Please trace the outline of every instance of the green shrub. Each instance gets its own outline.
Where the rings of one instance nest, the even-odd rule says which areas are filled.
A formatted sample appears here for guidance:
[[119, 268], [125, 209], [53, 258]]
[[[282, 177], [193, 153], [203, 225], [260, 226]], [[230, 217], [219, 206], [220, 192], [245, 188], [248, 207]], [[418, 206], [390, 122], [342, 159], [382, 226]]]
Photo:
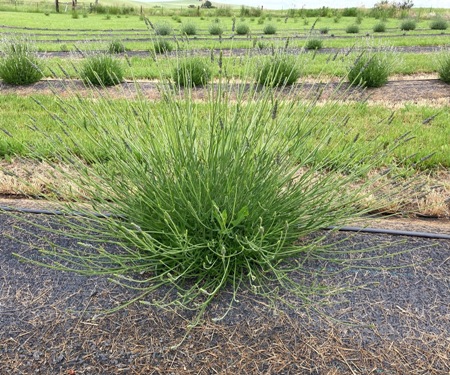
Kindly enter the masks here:
[[206, 60], [201, 58], [187, 58], [177, 62], [177, 66], [173, 69], [172, 78], [176, 85], [180, 87], [194, 87], [203, 86], [207, 84], [210, 80], [212, 75], [210, 67]]
[[450, 52], [445, 52], [440, 55], [438, 59], [438, 67], [437, 72], [438, 70], [439, 79], [446, 83], [450, 83]]
[[195, 24], [191, 23], [186, 23], [182, 25], [181, 29], [181, 33], [190, 36], [192, 36], [197, 34], [197, 29]]
[[108, 46], [108, 52], [111, 54], [116, 54], [125, 52], [125, 48], [123, 44], [120, 40], [112, 40]]
[[357, 17], [358, 15], [358, 9], [355, 7], [351, 7], [353, 8], [344, 8], [342, 11], [342, 16], [347, 17]]
[[370, 55], [368, 54], [361, 55], [355, 62], [350, 69], [348, 75], [349, 82], [355, 85], [360, 85], [364, 87], [380, 87], [386, 83], [387, 83], [391, 70], [391, 65], [387, 56], [380, 53], [375, 53]]
[[209, 26], [208, 30], [211, 36], [212, 35], [222, 35], [223, 33], [223, 29], [220, 24], [214, 23], [213, 23]]
[[119, 61], [108, 54], [100, 54], [87, 57], [83, 63], [81, 74], [81, 78], [86, 84], [90, 84], [98, 86], [111, 86], [119, 84], [123, 79], [123, 73], [121, 65]]
[[165, 39], [158, 39], [153, 42], [152, 51], [156, 53], [157, 54], [162, 54], [170, 52], [173, 50], [173, 46], [172, 43]]
[[233, 14], [231, 8], [227, 6], [223, 6], [225, 7], [219, 7], [215, 9], [215, 15], [218, 17], [231, 17]]
[[329, 28], [327, 27], [323, 27], [319, 29], [320, 34], [324, 34], [322, 35], [328, 34], [329, 30]]
[[167, 23], [159, 23], [154, 25], [154, 31], [156, 35], [163, 36], [167, 36], [171, 34], [172, 34], [173, 30], [171, 25]]
[[374, 32], [378, 33], [385, 32], [386, 30], [386, 25], [383, 23], [378, 23], [374, 25], [373, 30]]
[[262, 65], [258, 67], [256, 74], [256, 82], [259, 84], [264, 86], [275, 87], [285, 86], [294, 84], [300, 76], [300, 70], [297, 65], [295, 60], [292, 56], [280, 55], [276, 55], [263, 61]]
[[246, 35], [250, 33], [250, 29], [248, 25], [244, 23], [238, 23], [236, 27], [236, 33], [239, 35]]
[[268, 24], [266, 25], [265, 25], [263, 29], [263, 33], [267, 35], [272, 35], [276, 34], [277, 29], [276, 28], [274, 25]]
[[407, 20], [403, 20], [400, 25], [400, 30], [407, 31], [415, 30], [416, 26], [416, 21], [412, 19], [405, 19]]
[[435, 30], [446, 30], [448, 27], [448, 23], [445, 19], [441, 18], [440, 18], [433, 20], [430, 24], [430, 29]]
[[78, 19], [79, 17], [79, 15], [77, 11], [76, 10], [72, 10], [71, 15], [72, 18], [74, 19]]
[[359, 33], [359, 26], [357, 25], [350, 25], [348, 26], [347, 26], [345, 31], [347, 32], [345, 33], [349, 33], [354, 34]]
[[34, 48], [31, 42], [25, 39], [14, 39], [16, 40], [4, 41], [2, 44], [2, 51], [4, 55], [0, 60], [0, 77], [5, 83], [13, 85], [28, 85], [39, 81], [43, 76], [41, 64], [34, 51]]
[[322, 48], [323, 43], [321, 39], [309, 39], [306, 44], [305, 47], [306, 49], [311, 50], [317, 50]]

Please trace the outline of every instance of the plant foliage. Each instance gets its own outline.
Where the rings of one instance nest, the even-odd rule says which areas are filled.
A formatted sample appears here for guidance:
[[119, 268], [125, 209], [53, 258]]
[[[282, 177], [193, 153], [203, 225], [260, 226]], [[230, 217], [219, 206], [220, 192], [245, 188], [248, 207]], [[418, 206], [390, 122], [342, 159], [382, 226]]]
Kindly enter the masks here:
[[192, 36], [197, 34], [197, 29], [195, 24], [193, 23], [184, 23], [181, 28], [181, 33], [185, 35]]
[[355, 24], [356, 25], [350, 25], [346, 27], [346, 33], [356, 34], [359, 33], [359, 26]]
[[320, 39], [313, 38], [308, 40], [305, 46], [306, 49], [311, 50], [317, 50], [322, 48], [323, 44], [322, 40]]
[[43, 76], [41, 64], [36, 55], [32, 44], [30, 41], [23, 39], [13, 39], [8, 41], [3, 41], [2, 46], [2, 51], [4, 55], [0, 60], [0, 77], [5, 83], [13, 85], [28, 85], [39, 81]]
[[245, 23], [238, 23], [236, 27], [236, 33], [239, 35], [246, 35], [250, 33], [250, 27]]
[[276, 55], [263, 61], [261, 66], [257, 69], [256, 78], [257, 83], [264, 86], [275, 87], [286, 86], [294, 84], [300, 76], [300, 70], [295, 59], [291, 56], [276, 54]]
[[125, 47], [121, 41], [119, 40], [112, 40], [108, 46], [108, 52], [111, 54], [117, 54], [125, 52]]
[[444, 52], [443, 54], [442, 52], [438, 59], [438, 71], [439, 79], [446, 83], [450, 83], [450, 52]]
[[267, 35], [272, 35], [276, 34], [277, 30], [275, 26], [271, 24], [266, 24], [263, 29], [263, 33]]
[[374, 25], [373, 30], [374, 32], [379, 33], [384, 32], [386, 31], [386, 27], [385, 23], [381, 22]]
[[440, 18], [433, 20], [430, 24], [430, 29], [435, 30], [446, 30], [448, 27], [448, 23], [445, 19], [441, 18]]
[[415, 30], [416, 26], [416, 21], [412, 19], [405, 19], [407, 20], [403, 20], [400, 25], [400, 29], [403, 31], [410, 31]]
[[359, 56], [348, 72], [348, 78], [351, 83], [355, 85], [360, 85], [366, 87], [380, 87], [386, 83], [387, 83], [391, 70], [391, 65], [389, 59], [385, 54], [379, 53], [370, 54], [366, 53]]
[[158, 39], [153, 42], [152, 51], [158, 54], [162, 54], [170, 52], [173, 50], [173, 46], [171, 42], [165, 39]]
[[171, 34], [172, 34], [173, 30], [172, 26], [170, 24], [166, 23], [159, 23], [154, 26], [154, 31], [156, 35], [163, 36], [167, 36]]
[[177, 86], [186, 87], [193, 87], [206, 85], [210, 81], [212, 73], [209, 65], [205, 59], [199, 58], [193, 57], [195, 58], [188, 58], [181, 60], [177, 61], [177, 64], [172, 73], [172, 78]]
[[223, 29], [221, 25], [217, 23], [212, 23], [209, 27], [209, 29], [208, 30], [211, 35], [222, 35], [223, 33]]
[[98, 55], [93, 55], [86, 58], [83, 64], [81, 75], [82, 80], [86, 83], [98, 86], [111, 86], [119, 84], [123, 79], [123, 70], [120, 61], [108, 54], [96, 54]]
[[[64, 130], [66, 146], [55, 158], [59, 164], [50, 163], [69, 182], [78, 188], [78, 199], [64, 205], [61, 210], [67, 213], [77, 211], [77, 215], [60, 215], [63, 226], [60, 233], [78, 240], [78, 247], [50, 246], [41, 249], [40, 264], [88, 275], [110, 275], [113, 281], [137, 290], [135, 299], [161, 307], [180, 307], [195, 310], [197, 319], [225, 287], [232, 291], [231, 304], [236, 302], [238, 293], [242, 288], [275, 302], [280, 297], [279, 289], [286, 290], [307, 304], [310, 296], [327, 292], [317, 281], [317, 276], [328, 271], [314, 266], [314, 261], [326, 259], [332, 264], [339, 261], [339, 255], [333, 255], [333, 249], [321, 244], [319, 229], [343, 224], [367, 212], [360, 203], [366, 196], [375, 192], [374, 179], [361, 184], [360, 180], [391, 148], [388, 143], [376, 154], [368, 155], [354, 147], [358, 141], [344, 142], [348, 119], [331, 107], [315, 106], [316, 96], [303, 102], [284, 96], [281, 90], [261, 89], [257, 84], [230, 84], [228, 78], [220, 76], [214, 85], [208, 86], [203, 103], [199, 103], [191, 90], [180, 91], [170, 81], [159, 84], [161, 103], [154, 103], [142, 95], [119, 104], [110, 98], [82, 98], [62, 116], [50, 116], [58, 127]], [[194, 81], [190, 76], [182, 77], [194, 67], [203, 75], [208, 66], [190, 59], [178, 61], [175, 79], [181, 86]], [[288, 75], [279, 79], [276, 72], [269, 82], [287, 82], [295, 68], [286, 56], [269, 61]], [[344, 261], [347, 268], [353, 259], [364, 261], [350, 248], [351, 255]], [[80, 131], [86, 136], [89, 142], [78, 143]], [[311, 112], [323, 119], [318, 122], [310, 121]], [[337, 146], [328, 145], [331, 138]], [[60, 162], [67, 167], [59, 170]], [[67, 128], [68, 121], [75, 127]], [[252, 70], [249, 62], [245, 69]]]

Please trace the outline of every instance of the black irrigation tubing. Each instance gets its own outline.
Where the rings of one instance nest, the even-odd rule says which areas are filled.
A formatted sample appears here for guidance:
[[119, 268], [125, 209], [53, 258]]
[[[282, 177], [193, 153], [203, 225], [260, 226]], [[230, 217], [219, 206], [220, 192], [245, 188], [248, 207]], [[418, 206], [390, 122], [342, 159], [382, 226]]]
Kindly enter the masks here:
[[[394, 230], [378, 228], [345, 226], [341, 227], [330, 226], [322, 230], [334, 230], [346, 232], [353, 232], [375, 234], [384, 234], [398, 236], [402, 236], [422, 238], [450, 240], [450, 235], [440, 233], [420, 232], [414, 231]], [[75, 212], [65, 212], [57, 210], [34, 209], [22, 208], [15, 208], [13, 207], [0, 205], [0, 212], [10, 212], [56, 216], [94, 217], [101, 218], [113, 218], [124, 219], [125, 217], [121, 215], [117, 215], [106, 213], [100, 213], [96, 212], [86, 213], [74, 211]]]

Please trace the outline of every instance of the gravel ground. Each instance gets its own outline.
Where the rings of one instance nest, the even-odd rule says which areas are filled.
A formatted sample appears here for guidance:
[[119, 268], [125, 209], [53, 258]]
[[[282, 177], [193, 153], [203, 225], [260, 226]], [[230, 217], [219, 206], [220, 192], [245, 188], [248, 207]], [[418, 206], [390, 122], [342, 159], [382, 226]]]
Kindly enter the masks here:
[[[307, 265], [310, 271], [325, 267], [331, 274], [318, 281], [331, 287], [349, 285], [355, 290], [319, 299], [327, 303], [320, 310], [324, 315], [305, 309], [301, 302], [289, 295], [283, 296], [291, 303], [290, 307], [271, 308], [263, 298], [253, 296], [247, 289], [238, 294], [239, 302], [222, 321], [216, 323], [211, 319], [225, 310], [231, 293], [224, 291], [207, 311], [203, 322], [190, 331], [186, 330], [190, 314], [182, 311], [169, 312], [138, 304], [109, 315], [95, 316], [96, 311], [116, 306], [134, 294], [109, 282], [104, 278], [79, 276], [19, 262], [12, 252], [36, 259], [40, 257], [30, 246], [37, 240], [17, 229], [17, 224], [44, 238], [49, 236], [61, 246], [78, 246], [64, 236], [51, 235], [8, 215], [0, 213], [0, 374], [227, 374], [450, 374], [450, 241], [339, 233], [329, 233], [326, 243], [336, 243], [335, 249], [373, 249], [369, 254], [386, 256], [366, 263], [354, 256], [352, 269], [341, 269], [326, 262], [312, 262]], [[54, 219], [37, 215], [20, 216], [43, 225], [50, 225]], [[187, 332], [188, 336], [175, 351], [170, 347], [181, 342]]]

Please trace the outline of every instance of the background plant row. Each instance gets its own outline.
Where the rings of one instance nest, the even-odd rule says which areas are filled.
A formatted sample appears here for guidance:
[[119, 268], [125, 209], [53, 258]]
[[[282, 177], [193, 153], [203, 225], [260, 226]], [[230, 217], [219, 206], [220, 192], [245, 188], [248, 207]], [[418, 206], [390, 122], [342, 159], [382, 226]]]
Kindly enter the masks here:
[[[298, 57], [302, 75], [315, 77], [319, 74], [323, 77], [345, 77], [349, 68], [359, 53], [354, 53], [350, 56], [340, 55], [333, 61], [334, 54], [317, 54], [309, 53]], [[173, 63], [167, 62], [165, 56], [145, 57], [128, 57], [117, 58], [123, 70], [123, 76], [127, 79], [158, 79], [162, 76], [169, 77], [173, 68]], [[393, 53], [392, 58], [397, 58], [401, 62], [394, 64], [391, 74], [437, 73], [437, 60], [434, 54], [427, 53], [423, 54], [407, 53], [399, 55]], [[70, 58], [54, 58], [43, 59], [43, 72], [45, 77], [66, 78], [80, 78], [79, 72], [82, 68], [84, 59], [78, 57]], [[248, 73], [241, 63], [248, 56], [237, 56], [235, 57], [223, 57], [223, 63], [224, 71], [231, 77], [242, 77], [244, 73]], [[215, 52], [212, 62], [210, 55], [203, 58], [211, 68], [213, 76], [217, 76], [220, 69], [218, 63], [219, 52]], [[256, 67], [258, 63], [270, 58], [270, 56], [253, 56], [253, 63]], [[247, 79], [252, 79], [254, 75], [248, 75]]]

